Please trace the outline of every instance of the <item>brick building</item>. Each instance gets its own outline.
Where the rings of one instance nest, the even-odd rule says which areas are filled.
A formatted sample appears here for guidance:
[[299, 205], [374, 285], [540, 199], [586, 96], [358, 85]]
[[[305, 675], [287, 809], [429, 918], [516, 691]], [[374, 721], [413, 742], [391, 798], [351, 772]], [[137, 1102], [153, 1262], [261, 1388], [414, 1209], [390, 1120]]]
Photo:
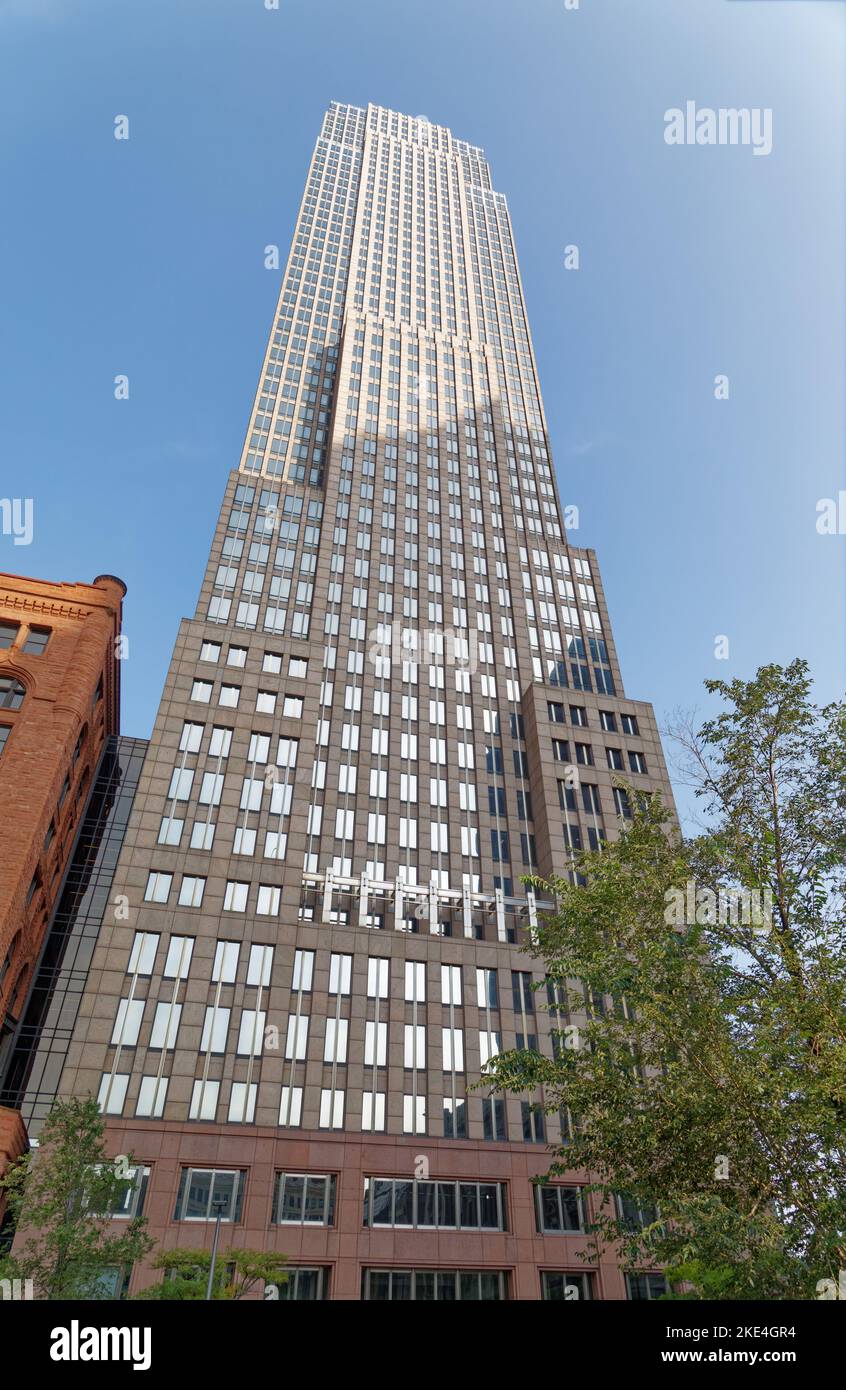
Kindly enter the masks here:
[[[47, 925], [59, 896], [87, 800], [106, 740], [117, 733], [119, 720], [119, 639], [124, 584], [112, 576], [99, 576], [92, 584], [56, 583], [0, 573], [0, 805], [4, 809], [0, 847], [0, 1076], [41, 950]], [[22, 1148], [25, 1132], [17, 1113], [0, 1108], [0, 1167]]]

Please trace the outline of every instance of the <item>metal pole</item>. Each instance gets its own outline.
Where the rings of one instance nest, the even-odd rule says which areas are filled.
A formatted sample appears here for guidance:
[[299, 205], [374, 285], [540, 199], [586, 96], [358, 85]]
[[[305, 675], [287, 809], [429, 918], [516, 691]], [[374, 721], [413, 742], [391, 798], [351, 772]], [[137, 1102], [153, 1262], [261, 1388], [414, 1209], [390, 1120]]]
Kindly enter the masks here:
[[211, 1256], [211, 1261], [206, 1293], [206, 1301], [212, 1301], [212, 1294], [221, 1222], [223, 1211], [226, 1205], [226, 1200], [222, 1198], [213, 1199], [213, 1205], [217, 1210]]

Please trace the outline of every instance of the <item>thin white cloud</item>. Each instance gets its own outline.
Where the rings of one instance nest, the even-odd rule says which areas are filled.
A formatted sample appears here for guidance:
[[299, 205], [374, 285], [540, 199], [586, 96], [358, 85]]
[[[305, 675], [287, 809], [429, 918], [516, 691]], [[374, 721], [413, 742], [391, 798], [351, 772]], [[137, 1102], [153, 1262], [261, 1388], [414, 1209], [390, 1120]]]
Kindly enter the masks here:
[[603, 432], [596, 436], [588, 439], [574, 441], [565, 447], [565, 454], [569, 457], [582, 457], [605, 447], [614, 440], [614, 436]]

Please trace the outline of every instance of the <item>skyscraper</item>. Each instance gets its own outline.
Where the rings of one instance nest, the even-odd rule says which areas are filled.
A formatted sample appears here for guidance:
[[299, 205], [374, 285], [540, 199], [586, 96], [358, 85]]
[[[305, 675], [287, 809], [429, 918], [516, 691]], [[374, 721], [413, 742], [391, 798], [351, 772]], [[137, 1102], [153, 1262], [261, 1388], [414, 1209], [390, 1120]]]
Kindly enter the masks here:
[[[625, 695], [594, 553], [570, 545], [564, 532], [508, 210], [481, 151], [423, 117], [332, 104], [315, 147], [239, 469], [230, 475], [195, 616], [182, 622], [59, 1091], [99, 1096], [115, 1153], [133, 1152], [141, 1165], [127, 1211], [143, 1201], [151, 1232], [164, 1246], [207, 1245], [216, 1211], [223, 1211], [224, 1243], [285, 1251], [293, 1271], [282, 1298], [647, 1298], [661, 1285], [649, 1271], [625, 1278], [609, 1257], [588, 1269], [578, 1258], [588, 1206], [582, 1173], [543, 1190], [532, 1185], [569, 1118], [543, 1114], [541, 1094], [523, 1101], [469, 1089], [492, 1053], [515, 1046], [551, 1050], [550, 1028], [583, 1015], [586, 1001], [533, 990], [542, 977], [521, 947], [539, 906], [520, 877], [568, 871], [576, 850], [614, 838], [631, 807], [618, 778], [672, 798], [651, 707]], [[153, 1276], [134, 1270], [133, 1290]]]

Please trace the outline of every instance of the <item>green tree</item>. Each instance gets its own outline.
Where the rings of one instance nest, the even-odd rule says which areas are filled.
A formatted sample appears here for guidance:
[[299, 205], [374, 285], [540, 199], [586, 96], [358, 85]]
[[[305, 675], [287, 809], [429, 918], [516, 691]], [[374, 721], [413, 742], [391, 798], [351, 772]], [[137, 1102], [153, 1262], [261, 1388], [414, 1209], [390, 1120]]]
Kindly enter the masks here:
[[[212, 1296], [216, 1300], [239, 1300], [269, 1284], [281, 1286], [287, 1282], [287, 1257], [271, 1252], [261, 1252], [238, 1248], [220, 1251], [217, 1256]], [[142, 1291], [137, 1297], [141, 1300], [177, 1300], [196, 1301], [205, 1299], [211, 1262], [211, 1251], [186, 1248], [176, 1248], [159, 1252], [153, 1261], [153, 1268], [163, 1271], [162, 1281]]]
[[36, 1297], [50, 1300], [107, 1298], [111, 1296], [105, 1276], [115, 1267], [126, 1267], [147, 1254], [153, 1245], [142, 1218], [131, 1218], [114, 1225], [110, 1214], [119, 1210], [131, 1183], [132, 1158], [118, 1164], [107, 1156], [104, 1141], [104, 1122], [95, 1099], [74, 1098], [55, 1103], [43, 1128], [38, 1149], [20, 1157], [0, 1182], [19, 1235], [19, 1248], [0, 1261], [0, 1278], [32, 1280]]
[[[543, 1085], [545, 1111], [570, 1110], [573, 1138], [554, 1152], [551, 1175], [583, 1167], [604, 1199], [594, 1234], [597, 1243], [613, 1242], [631, 1265], [666, 1265], [677, 1296], [727, 1300], [814, 1298], [817, 1282], [846, 1268], [846, 933], [846, 704], [813, 705], [806, 662], [787, 666], [765, 666], [751, 681], [705, 682], [724, 707], [697, 731], [688, 726], [675, 729], [705, 814], [700, 833], [685, 842], [657, 797], [641, 803], [629, 788], [634, 815], [617, 842], [580, 857], [578, 884], [558, 878], [543, 887], [556, 909], [541, 922], [532, 951], [567, 995], [569, 1013], [556, 1060], [530, 1052], [511, 1052], [493, 1060], [483, 1084], [520, 1093]], [[659, 1216], [631, 1221], [636, 1209], [658, 1208]], [[587, 1003], [601, 995], [607, 1006], [592, 1010]], [[614, 1194], [630, 1199], [621, 1210]]]

